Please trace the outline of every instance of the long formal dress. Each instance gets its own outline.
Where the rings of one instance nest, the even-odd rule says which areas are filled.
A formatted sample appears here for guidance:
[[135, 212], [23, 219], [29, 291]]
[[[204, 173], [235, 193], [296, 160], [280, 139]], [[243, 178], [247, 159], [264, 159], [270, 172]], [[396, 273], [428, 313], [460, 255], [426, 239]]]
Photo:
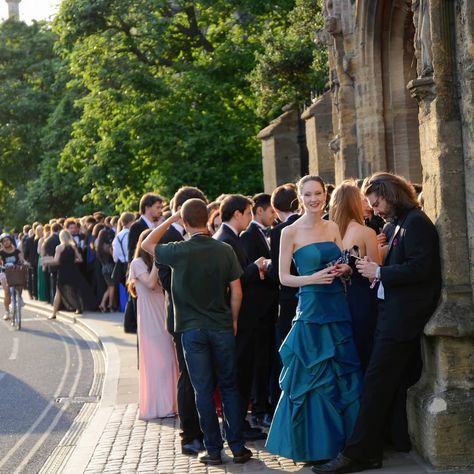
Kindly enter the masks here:
[[[353, 429], [358, 414], [362, 378], [358, 356], [352, 335], [351, 319], [342, 283], [338, 278], [331, 285], [308, 285], [300, 288], [297, 312], [292, 327], [280, 349], [283, 366], [280, 378], [281, 395], [269, 433], [266, 445], [269, 452], [299, 461], [315, 461], [333, 458], [342, 450]], [[307, 245], [297, 250], [293, 256], [299, 275], [309, 275], [324, 268], [341, 255], [339, 247], [333, 242], [320, 242]]]
[[43, 272], [42, 257], [39, 257], [37, 266], [38, 268], [38, 277], [37, 281], [38, 289], [38, 300], [41, 301], [48, 301], [48, 289], [46, 283], [47, 273]]
[[173, 416], [177, 413], [177, 389], [178, 369], [175, 349], [173, 341], [166, 328], [165, 298], [161, 285], [152, 290], [137, 278], [141, 275], [149, 272], [146, 264], [140, 257], [131, 261], [129, 278], [134, 282], [137, 294], [137, 318], [139, 350], [139, 418], [145, 420]]
[[360, 359], [362, 371], [365, 372], [369, 361], [372, 350], [377, 319], [377, 288], [371, 289], [369, 280], [363, 276], [354, 268], [351, 280], [351, 284], [347, 286], [347, 298], [350, 310], [353, 328], [353, 336]]
[[76, 256], [74, 249], [70, 246], [66, 246], [60, 256], [60, 263], [57, 272], [57, 286], [61, 293], [61, 301], [65, 308], [69, 310], [77, 310], [81, 312], [85, 310], [95, 310], [98, 305], [92, 290], [83, 276], [75, 260]]

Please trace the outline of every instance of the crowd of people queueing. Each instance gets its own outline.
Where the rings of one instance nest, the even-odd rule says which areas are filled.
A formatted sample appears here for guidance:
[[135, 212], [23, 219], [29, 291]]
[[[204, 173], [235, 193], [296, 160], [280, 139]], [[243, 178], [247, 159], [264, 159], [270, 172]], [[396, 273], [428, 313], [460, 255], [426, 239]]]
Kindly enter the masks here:
[[[52, 235], [58, 234], [54, 253], [37, 225], [21, 243], [26, 260], [32, 257], [27, 238], [33, 238], [37, 258], [36, 297], [40, 298], [41, 279], [56, 289], [55, 312], [61, 304], [80, 311], [100, 300], [101, 311], [116, 306], [115, 286], [126, 278], [129, 292], [136, 301], [138, 321], [139, 373], [139, 416], [144, 420], [179, 415], [183, 455], [198, 455], [202, 464], [222, 464], [223, 438], [227, 441], [236, 463], [248, 462], [252, 454], [244, 442], [265, 438], [268, 451], [298, 461], [312, 462], [314, 473], [356, 472], [382, 466], [384, 444], [388, 442], [397, 451], [410, 451], [406, 409], [406, 390], [419, 379], [421, 371], [420, 337], [424, 326], [436, 307], [441, 285], [438, 239], [435, 227], [421, 209], [422, 203], [413, 186], [400, 176], [380, 172], [360, 182], [345, 181], [330, 191], [319, 176], [304, 176], [297, 184], [289, 183], [277, 187], [271, 194], [260, 193], [251, 198], [238, 194], [224, 195], [211, 204], [198, 188], [185, 186], [178, 190], [167, 207], [161, 196], [149, 192], [141, 198], [139, 219], [129, 212], [121, 215], [116, 229], [114, 219], [99, 224], [94, 217], [83, 218], [85, 233], [76, 219], [51, 224]], [[102, 276], [102, 290], [96, 292]], [[217, 416], [222, 416], [222, 430]]]

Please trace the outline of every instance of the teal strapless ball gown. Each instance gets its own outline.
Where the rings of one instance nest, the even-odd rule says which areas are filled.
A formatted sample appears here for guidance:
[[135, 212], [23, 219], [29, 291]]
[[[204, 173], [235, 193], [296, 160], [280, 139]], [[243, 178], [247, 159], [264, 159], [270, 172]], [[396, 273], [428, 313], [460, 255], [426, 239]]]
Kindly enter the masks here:
[[[266, 446], [270, 452], [297, 461], [333, 459], [344, 447], [353, 430], [358, 413], [362, 381], [359, 359], [352, 335], [351, 318], [342, 283], [336, 278], [331, 285], [309, 285], [300, 288], [298, 308], [292, 327], [280, 349], [283, 366], [279, 381], [282, 392], [269, 433]], [[297, 250], [293, 257], [300, 275], [309, 275], [324, 268], [342, 255], [339, 248], [334, 242], [319, 242], [307, 245]]]

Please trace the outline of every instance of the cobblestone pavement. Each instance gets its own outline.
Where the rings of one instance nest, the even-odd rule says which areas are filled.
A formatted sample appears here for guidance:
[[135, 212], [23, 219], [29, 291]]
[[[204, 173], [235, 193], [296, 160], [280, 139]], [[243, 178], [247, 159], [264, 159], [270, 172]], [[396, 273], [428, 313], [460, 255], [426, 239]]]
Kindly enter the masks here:
[[178, 418], [169, 418], [146, 422], [137, 419], [138, 409], [138, 404], [116, 405], [85, 472], [88, 474], [111, 473], [131, 474], [136, 473], [183, 474], [263, 473], [268, 472], [276, 473], [281, 472], [311, 472], [310, 468], [302, 463], [295, 464], [290, 460], [273, 455], [264, 449], [264, 441], [246, 443], [253, 452], [255, 456], [248, 462], [244, 464], [233, 464], [229, 448], [225, 449], [222, 465], [209, 467], [199, 463], [195, 456], [182, 455], [179, 433]]

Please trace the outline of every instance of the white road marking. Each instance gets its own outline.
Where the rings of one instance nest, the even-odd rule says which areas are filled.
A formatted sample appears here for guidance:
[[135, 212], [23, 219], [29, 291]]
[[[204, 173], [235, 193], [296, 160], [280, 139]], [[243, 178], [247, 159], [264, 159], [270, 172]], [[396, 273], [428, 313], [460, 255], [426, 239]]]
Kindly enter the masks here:
[[70, 364], [70, 350], [66, 340], [56, 329], [52, 323], [51, 325], [62, 341], [66, 354], [63, 373], [54, 395], [52, 399], [30, 427], [8, 452], [5, 455], [0, 462], [0, 473], [3, 467], [10, 459], [13, 455], [25, 441], [35, 430], [48, 413], [56, 404], [56, 398], [61, 394], [69, 372]]
[[18, 355], [19, 345], [19, 339], [18, 337], [14, 337], [13, 340], [13, 344], [12, 351], [9, 357], [9, 360], [16, 360]]
[[[14, 474], [19, 474], [23, 472], [25, 467], [31, 459], [54, 430], [55, 427], [64, 413], [71, 403], [66, 402], [57, 413], [53, 420], [35, 444], [29, 451], [27, 457], [26, 455], [14, 472]], [[76, 393], [83, 367], [83, 357], [78, 343], [77, 334], [75, 338], [72, 330], [71, 332], [67, 327], [67, 331], [75, 347], [78, 359], [77, 369], [73, 384], [68, 395], [72, 399]]]

